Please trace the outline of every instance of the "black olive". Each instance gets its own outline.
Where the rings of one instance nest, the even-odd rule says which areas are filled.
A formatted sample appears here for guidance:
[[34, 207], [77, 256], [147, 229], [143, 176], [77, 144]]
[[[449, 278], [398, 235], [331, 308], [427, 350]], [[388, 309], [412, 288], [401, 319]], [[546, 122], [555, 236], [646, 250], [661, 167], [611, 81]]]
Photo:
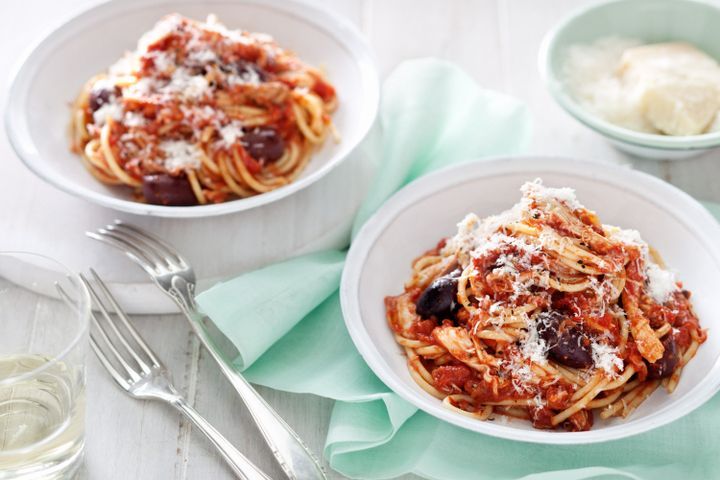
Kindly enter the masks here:
[[197, 199], [187, 178], [184, 174], [174, 176], [166, 173], [161, 173], [157, 174], [143, 175], [142, 192], [148, 203], [160, 205], [173, 206], [188, 206], [197, 204]]
[[552, 346], [557, 342], [558, 330], [562, 315], [557, 312], [541, 312], [536, 319], [537, 325], [538, 336], [545, 341], [547, 345]]
[[573, 326], [562, 331], [559, 331], [559, 327], [561, 318], [560, 314], [554, 312], [552, 313], [542, 313], [538, 318], [538, 335], [545, 341], [548, 346], [548, 354], [551, 358], [560, 363], [575, 368], [586, 368], [593, 365], [592, 350], [588, 336], [577, 326]]
[[190, 74], [193, 76], [205, 76], [208, 72], [208, 70], [206, 66], [202, 65], [194, 65], [190, 67], [189, 66]]
[[106, 104], [111, 102], [115, 97], [120, 95], [120, 90], [116, 87], [109, 87], [103, 84], [104, 85], [99, 85], [92, 88], [89, 95], [89, 106], [92, 112], [96, 111]]
[[671, 376], [677, 366], [679, 361], [679, 357], [676, 343], [672, 335], [667, 335], [662, 341], [664, 348], [663, 356], [654, 363], [647, 363], [648, 375], [646, 376], [650, 379], [656, 379], [665, 378]]
[[285, 150], [285, 142], [277, 130], [271, 127], [261, 126], [244, 131], [241, 141], [246, 151], [255, 159], [259, 161], [273, 162], [281, 158]]
[[557, 342], [553, 347], [549, 349], [549, 355], [559, 363], [575, 368], [586, 368], [593, 365], [592, 351], [589, 339], [585, 333], [577, 327], [572, 327], [565, 330], [558, 335]]
[[416, 310], [417, 314], [426, 319], [433, 316], [439, 319], [443, 319], [452, 318], [456, 306], [458, 278], [461, 272], [457, 269], [450, 273], [434, 280], [422, 293], [416, 302]]
[[261, 82], [267, 81], [267, 73], [260, 67], [256, 64], [252, 62], [244, 60], [238, 60], [234, 65], [234, 70], [237, 75], [244, 79], [251, 79], [255, 76]]

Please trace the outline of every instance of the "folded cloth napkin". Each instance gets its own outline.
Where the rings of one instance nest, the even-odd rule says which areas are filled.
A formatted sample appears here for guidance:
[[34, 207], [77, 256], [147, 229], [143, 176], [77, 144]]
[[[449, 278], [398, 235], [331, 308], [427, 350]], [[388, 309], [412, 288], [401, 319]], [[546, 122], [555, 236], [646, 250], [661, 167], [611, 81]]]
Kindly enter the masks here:
[[[234, 365], [252, 382], [285, 391], [311, 393], [336, 400], [329, 427], [325, 454], [332, 468], [352, 478], [385, 479], [412, 472], [424, 477], [441, 480], [486, 479], [551, 479], [564, 480], [602, 477], [607, 478], [707, 478], [720, 467], [720, 457], [713, 452], [720, 425], [720, 396], [697, 411], [668, 426], [626, 440], [586, 446], [546, 446], [498, 439], [460, 429], [425, 414], [392, 393], [370, 370], [356, 351], [344, 325], [337, 292], [345, 255], [341, 250], [314, 253], [255, 271], [217, 285], [197, 296], [200, 307], [240, 351]], [[467, 75], [453, 65], [436, 60], [414, 60], [400, 64], [384, 83], [380, 114], [382, 146], [376, 179], [354, 222], [353, 233], [395, 191], [413, 179], [440, 167], [490, 155], [517, 153], [527, 145], [531, 128], [527, 110], [513, 98], [480, 89]]]

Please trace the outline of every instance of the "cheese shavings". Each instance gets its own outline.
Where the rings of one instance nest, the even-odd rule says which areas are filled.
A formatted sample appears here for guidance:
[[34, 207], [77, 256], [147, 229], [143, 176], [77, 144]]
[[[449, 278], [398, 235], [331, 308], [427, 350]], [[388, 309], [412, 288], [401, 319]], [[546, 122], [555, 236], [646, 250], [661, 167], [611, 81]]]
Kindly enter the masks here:
[[124, 117], [123, 122], [126, 126], [131, 127], [137, 127], [142, 126], [147, 124], [147, 120], [142, 114], [135, 112], [127, 112]]
[[196, 169], [201, 166], [202, 152], [197, 145], [192, 144], [185, 141], [164, 141], [159, 146], [160, 150], [165, 154], [164, 165], [169, 171], [173, 172], [189, 168]]
[[232, 146], [237, 143], [239, 139], [243, 136], [243, 132], [241, 124], [237, 121], [233, 121], [227, 125], [223, 126], [219, 131], [222, 139], [220, 143], [225, 147], [228, 148]]
[[543, 185], [542, 179], [538, 178], [531, 182], [527, 182], [521, 187], [521, 191], [524, 197], [534, 199], [538, 201], [545, 202], [553, 200], [561, 202], [565, 204], [574, 211], [585, 207], [576, 199], [575, 190], [567, 187], [555, 188], [547, 187]]
[[616, 376], [618, 371], [622, 371], [623, 367], [623, 360], [617, 356], [618, 348], [598, 342], [592, 342], [592, 357], [595, 368], [604, 370], [609, 376]]
[[648, 292], [654, 301], [661, 304], [666, 302], [670, 297], [672, 293], [678, 290], [675, 275], [671, 272], [663, 269], [655, 263], [651, 263], [647, 266], [646, 273], [648, 288]]
[[196, 99], [200, 98], [210, 93], [210, 88], [208, 80], [203, 75], [191, 75], [189, 71], [185, 68], [179, 68], [174, 71], [169, 84], [161, 89], [162, 93], [179, 94], [187, 98]]
[[538, 330], [538, 320], [528, 322], [528, 328], [527, 335], [521, 346], [521, 352], [524, 357], [537, 364], [547, 364], [547, 356], [548, 346], [546, 341], [540, 337]]
[[[520, 189], [523, 195], [522, 200], [508, 210], [500, 214], [491, 216], [481, 219], [474, 213], [470, 213], [457, 225], [458, 231], [456, 235], [448, 240], [446, 247], [447, 251], [459, 251], [463, 254], [474, 255], [482, 247], [484, 251], [491, 249], [491, 245], [498, 243], [492, 236], [506, 225], [519, 222], [533, 214], [530, 205], [532, 201], [547, 202], [552, 200], [561, 202], [573, 210], [584, 209], [583, 205], [577, 200], [574, 189], [568, 188], [553, 188], [544, 186], [542, 180], [538, 178], [531, 182], [526, 182]], [[504, 239], [513, 238], [506, 235]]]
[[93, 121], [95, 125], [100, 126], [104, 126], [108, 118], [118, 121], [123, 118], [123, 108], [117, 101], [113, 101], [104, 104], [97, 110], [93, 114]]
[[641, 257], [645, 265], [644, 274], [647, 284], [647, 292], [655, 303], [663, 304], [668, 301], [673, 293], [678, 290], [677, 282], [674, 273], [668, 270], [664, 269], [653, 260], [649, 252], [649, 247], [636, 230], [625, 230], [612, 226], [603, 226], [608, 233], [608, 237], [623, 244], [638, 247], [641, 252]]
[[[208, 48], [202, 48], [202, 49], [191, 51], [188, 56], [188, 59], [192, 62], [200, 64], [207, 64], [218, 61], [217, 53]], [[189, 45], [191, 49], [192, 47]]]

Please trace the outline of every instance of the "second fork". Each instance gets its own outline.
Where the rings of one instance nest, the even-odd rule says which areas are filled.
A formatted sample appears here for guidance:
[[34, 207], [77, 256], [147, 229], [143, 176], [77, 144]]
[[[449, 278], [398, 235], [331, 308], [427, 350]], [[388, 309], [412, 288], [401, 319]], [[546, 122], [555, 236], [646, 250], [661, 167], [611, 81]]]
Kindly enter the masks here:
[[[168, 371], [134, 328], [128, 318], [94, 270], [90, 269], [93, 281], [97, 288], [97, 292], [83, 275], [79, 275], [90, 293], [92, 301], [99, 314], [92, 312], [91, 346], [100, 361], [121, 389], [133, 398], [159, 400], [173, 406], [182, 413], [202, 432], [211, 440], [236, 475], [243, 480], [271, 480], [240, 452], [189, 404], [173, 385]], [[106, 303], [110, 305], [116, 316], [106, 307]]]

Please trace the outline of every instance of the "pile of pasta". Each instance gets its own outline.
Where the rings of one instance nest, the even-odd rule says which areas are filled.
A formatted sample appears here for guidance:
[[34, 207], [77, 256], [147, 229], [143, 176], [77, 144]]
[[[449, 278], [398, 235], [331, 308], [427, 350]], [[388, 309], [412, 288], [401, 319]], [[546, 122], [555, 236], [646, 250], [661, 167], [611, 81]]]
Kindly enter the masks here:
[[72, 123], [72, 149], [79, 153], [90, 172], [102, 183], [130, 187], [138, 201], [168, 205], [188, 205], [223, 202], [230, 199], [247, 197], [276, 189], [295, 180], [307, 165], [312, 151], [323, 143], [330, 133], [339, 139], [329, 115], [338, 107], [335, 90], [321, 71], [304, 63], [289, 51], [279, 47], [268, 35], [228, 29], [212, 17], [205, 22], [198, 22], [174, 14], [166, 17], [140, 39], [137, 50], [129, 53], [104, 73], [89, 79], [74, 104]]
[[460, 223], [458, 233], [417, 258], [412, 265], [412, 275], [401, 295], [385, 297], [387, 320], [407, 357], [410, 374], [420, 387], [457, 412], [482, 420], [512, 417], [530, 420], [536, 428], [582, 431], [592, 428], [595, 411], [602, 419], [627, 416], [661, 385], [670, 393], [677, 387], [681, 373], [706, 338], [691, 305], [690, 295], [637, 232], [601, 224], [597, 216], [581, 205], [570, 188], [548, 188], [539, 180], [524, 184], [522, 200], [509, 211], [482, 220], [471, 213]]

